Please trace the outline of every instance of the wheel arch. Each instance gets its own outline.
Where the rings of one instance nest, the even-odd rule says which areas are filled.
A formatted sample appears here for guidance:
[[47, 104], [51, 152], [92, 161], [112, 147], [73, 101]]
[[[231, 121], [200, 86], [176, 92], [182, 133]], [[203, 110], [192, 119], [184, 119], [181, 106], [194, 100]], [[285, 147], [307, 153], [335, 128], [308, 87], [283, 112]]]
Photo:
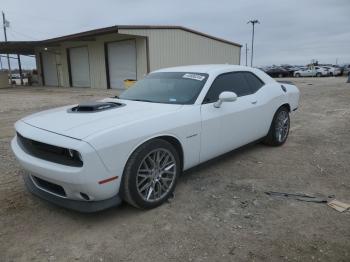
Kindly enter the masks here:
[[276, 111], [277, 112], [280, 108], [285, 107], [287, 108], [290, 113], [291, 111], [291, 107], [289, 103], [285, 103], [281, 105]]
[[184, 162], [184, 152], [183, 147], [180, 141], [180, 139], [175, 136], [171, 134], [158, 134], [160, 135], [156, 135], [143, 140], [139, 143], [132, 149], [127, 158], [127, 162], [128, 161], [130, 157], [135, 151], [138, 148], [146, 143], [156, 139], [161, 139], [171, 144], [179, 154], [180, 163], [181, 167], [181, 171], [183, 170]]

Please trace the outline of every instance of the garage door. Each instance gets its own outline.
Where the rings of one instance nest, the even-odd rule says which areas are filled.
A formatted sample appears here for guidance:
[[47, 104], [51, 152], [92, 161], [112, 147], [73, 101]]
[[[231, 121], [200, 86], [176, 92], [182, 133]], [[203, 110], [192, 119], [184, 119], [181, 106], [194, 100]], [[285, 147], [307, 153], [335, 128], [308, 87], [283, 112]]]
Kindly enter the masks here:
[[45, 52], [41, 54], [42, 60], [42, 64], [43, 70], [42, 68], [44, 78], [43, 79], [43, 84], [47, 86], [58, 86], [58, 82], [57, 67], [55, 54], [51, 52]]
[[89, 59], [88, 48], [86, 47], [80, 47], [76, 48], [69, 48], [70, 67], [71, 79], [71, 83], [73, 87], [90, 87], [90, 72]]
[[109, 75], [109, 79], [110, 87], [113, 88], [124, 89], [124, 84], [123, 80], [130, 79], [136, 80], [136, 49], [135, 40], [126, 40], [128, 41], [123, 41], [111, 43], [107, 44], [108, 50], [108, 59]]

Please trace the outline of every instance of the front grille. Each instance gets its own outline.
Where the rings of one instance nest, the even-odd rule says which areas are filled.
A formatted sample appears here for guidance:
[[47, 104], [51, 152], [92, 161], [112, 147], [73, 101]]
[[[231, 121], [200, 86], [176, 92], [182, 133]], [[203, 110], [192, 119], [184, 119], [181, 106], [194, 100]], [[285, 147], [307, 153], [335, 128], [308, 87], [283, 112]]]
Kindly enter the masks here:
[[17, 132], [17, 136], [19, 144], [24, 151], [29, 154], [35, 157], [48, 161], [68, 166], [79, 167], [84, 166], [80, 156], [78, 152], [74, 150], [69, 150], [69, 149], [51, 145], [33, 140], [24, 137]]
[[44, 189], [50, 192], [61, 196], [64, 197], [66, 196], [65, 189], [64, 191], [63, 187], [53, 183], [47, 181], [37, 177], [33, 176], [32, 177], [33, 179], [37, 185], [38, 186], [43, 189]]

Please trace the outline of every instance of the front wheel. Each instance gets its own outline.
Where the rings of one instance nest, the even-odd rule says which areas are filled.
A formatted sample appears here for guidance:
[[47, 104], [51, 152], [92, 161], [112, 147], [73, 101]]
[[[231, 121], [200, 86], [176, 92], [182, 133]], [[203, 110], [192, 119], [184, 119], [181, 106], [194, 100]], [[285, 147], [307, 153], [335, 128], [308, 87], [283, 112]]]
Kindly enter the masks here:
[[296, 72], [295, 77], [297, 77], [297, 78], [301, 76], [298, 72], [297, 74]]
[[274, 116], [273, 120], [270, 127], [268, 135], [265, 138], [263, 142], [264, 143], [268, 145], [275, 146], [279, 146], [283, 144], [284, 144], [287, 139], [289, 133], [290, 123], [289, 111], [287, 107], [285, 106], [281, 106], [277, 111]]
[[159, 206], [169, 198], [175, 189], [177, 178], [181, 170], [180, 161], [178, 153], [172, 145], [166, 141], [161, 139], [154, 139], [142, 145], [132, 154], [127, 163], [123, 174], [123, 178], [121, 186], [121, 194], [124, 200], [130, 204], [138, 208], [150, 209]]

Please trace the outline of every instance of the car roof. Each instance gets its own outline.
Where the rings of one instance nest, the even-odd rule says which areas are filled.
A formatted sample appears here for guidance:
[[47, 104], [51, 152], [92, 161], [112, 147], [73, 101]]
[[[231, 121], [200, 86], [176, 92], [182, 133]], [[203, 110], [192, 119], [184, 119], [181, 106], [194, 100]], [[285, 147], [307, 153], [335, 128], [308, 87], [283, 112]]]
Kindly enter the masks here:
[[215, 73], [219, 71], [252, 71], [253, 68], [244, 66], [225, 64], [208, 64], [204, 65], [194, 65], [182, 66], [166, 68], [154, 71], [155, 72], [187, 72], [206, 73]]
[[209, 74], [209, 78], [222, 74], [229, 72], [240, 71], [251, 72], [253, 73], [261, 79], [265, 84], [270, 83], [275, 83], [276, 81], [264, 72], [261, 70], [256, 68], [244, 66], [237, 65], [223, 64], [208, 64], [204, 65], [193, 65], [173, 67], [161, 69], [152, 72], [150, 73], [163, 72], [177, 72], [200, 73], [204, 73]]

